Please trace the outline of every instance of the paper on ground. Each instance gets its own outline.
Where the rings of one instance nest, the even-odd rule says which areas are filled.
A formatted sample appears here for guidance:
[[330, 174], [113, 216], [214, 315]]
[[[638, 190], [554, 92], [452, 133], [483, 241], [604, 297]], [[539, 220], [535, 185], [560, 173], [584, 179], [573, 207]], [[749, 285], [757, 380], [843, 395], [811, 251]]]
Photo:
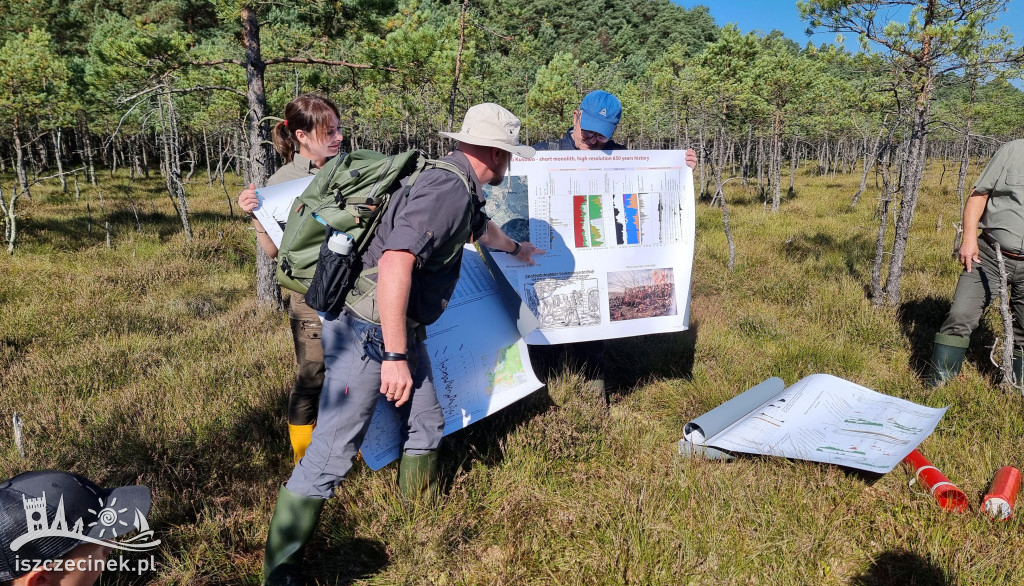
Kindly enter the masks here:
[[[464, 252], [460, 279], [450, 303], [440, 319], [428, 327], [427, 347], [431, 360], [434, 384], [446, 421], [444, 434], [448, 435], [488, 416], [539, 389], [542, 385], [533, 372], [526, 346], [521, 337], [514, 321], [500, 297], [494, 280], [475, 249], [468, 245]], [[374, 471], [398, 458], [400, 454], [400, 428], [397, 412], [392, 403], [381, 398], [378, 403], [369, 429], [361, 447], [363, 459]]]
[[253, 212], [275, 244], [279, 247], [283, 236], [283, 227], [287, 220], [290, 212], [292, 203], [305, 189], [312, 181], [315, 176], [311, 176], [256, 189], [256, 193], [261, 206]]
[[537, 265], [529, 266], [508, 255], [498, 254], [494, 257], [508, 281], [539, 320], [541, 326], [526, 337], [529, 344], [552, 344], [686, 330], [689, 324], [689, 303], [695, 227], [692, 173], [685, 163], [685, 151], [540, 151], [534, 159], [513, 158], [510, 176], [502, 185], [489, 189], [486, 213], [515, 240], [528, 240], [547, 252], [535, 258]]
[[847, 466], [872, 472], [884, 473], [893, 469], [934, 430], [948, 408], [931, 408], [879, 393], [832, 375], [813, 374], [786, 388], [779, 378], [770, 379], [686, 424], [679, 452], [713, 458], [731, 458], [725, 451], [786, 457]]

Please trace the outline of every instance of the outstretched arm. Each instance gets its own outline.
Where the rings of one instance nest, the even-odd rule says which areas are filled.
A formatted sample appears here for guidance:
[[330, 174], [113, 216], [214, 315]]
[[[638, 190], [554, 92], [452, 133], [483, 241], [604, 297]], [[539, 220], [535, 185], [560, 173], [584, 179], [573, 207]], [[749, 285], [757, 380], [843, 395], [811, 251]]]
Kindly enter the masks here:
[[[479, 239], [480, 244], [496, 250], [511, 252], [516, 248], [517, 242], [507, 235], [503, 231], [493, 220], [489, 220], [485, 232]], [[519, 252], [515, 255], [517, 259], [532, 265], [537, 262], [532, 258], [538, 254], [545, 254], [544, 250], [540, 249], [529, 242], [521, 242]]]

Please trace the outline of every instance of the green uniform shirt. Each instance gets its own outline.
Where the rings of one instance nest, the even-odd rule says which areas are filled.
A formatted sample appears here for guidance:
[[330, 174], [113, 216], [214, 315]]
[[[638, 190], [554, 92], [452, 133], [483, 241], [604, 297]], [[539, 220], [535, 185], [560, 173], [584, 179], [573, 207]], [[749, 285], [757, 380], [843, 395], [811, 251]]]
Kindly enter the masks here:
[[291, 162], [278, 169], [267, 181], [267, 186], [271, 186], [290, 181], [307, 177], [316, 174], [319, 170], [312, 161], [298, 153], [295, 153]]
[[998, 242], [1001, 248], [1013, 253], [1021, 253], [1024, 249], [1024, 139], [1009, 142], [1000, 147], [977, 180], [973, 189], [979, 193], [988, 194], [989, 198], [979, 224], [986, 235]]

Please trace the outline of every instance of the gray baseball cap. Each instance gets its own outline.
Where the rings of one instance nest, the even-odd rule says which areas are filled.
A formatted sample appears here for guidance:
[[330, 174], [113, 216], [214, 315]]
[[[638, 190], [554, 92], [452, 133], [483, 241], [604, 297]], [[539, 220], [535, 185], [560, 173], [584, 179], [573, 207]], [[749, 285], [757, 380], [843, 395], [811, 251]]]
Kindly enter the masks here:
[[464, 143], [480, 146], [494, 147], [502, 149], [524, 158], [532, 158], [536, 153], [535, 148], [519, 143], [519, 134], [522, 122], [511, 112], [495, 103], [482, 103], [470, 107], [466, 113], [459, 133], [441, 132], [442, 135]]

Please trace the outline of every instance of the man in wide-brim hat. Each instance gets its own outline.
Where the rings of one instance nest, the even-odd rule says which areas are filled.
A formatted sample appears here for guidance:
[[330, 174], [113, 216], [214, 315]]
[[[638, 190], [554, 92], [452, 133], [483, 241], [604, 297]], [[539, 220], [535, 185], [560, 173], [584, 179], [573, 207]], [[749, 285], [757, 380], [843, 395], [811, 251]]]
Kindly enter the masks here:
[[361, 282], [358, 287], [376, 291], [370, 304], [375, 314], [368, 320], [365, 311], [348, 305], [338, 314], [325, 314], [322, 336], [326, 369], [318, 419], [311, 445], [280, 492], [268, 535], [264, 564], [264, 584], [300, 584], [299, 570], [305, 546], [315, 532], [323, 505], [349, 471], [382, 395], [397, 407], [402, 426], [402, 455], [399, 468], [399, 485], [404, 495], [413, 499], [436, 490], [437, 452], [446, 422], [431, 379], [429, 357], [423, 342], [425, 325], [435, 322], [444, 310], [459, 278], [463, 245], [474, 241], [532, 264], [534, 254], [543, 253], [529, 242], [515, 242], [483, 213], [483, 184], [497, 185], [503, 180], [513, 154], [532, 158], [534, 149], [519, 142], [520, 120], [509, 111], [491, 102], [470, 107], [459, 133], [441, 133], [459, 142], [453, 152], [422, 172], [406, 195], [393, 197], [362, 257], [364, 271], [376, 267], [375, 281]]

